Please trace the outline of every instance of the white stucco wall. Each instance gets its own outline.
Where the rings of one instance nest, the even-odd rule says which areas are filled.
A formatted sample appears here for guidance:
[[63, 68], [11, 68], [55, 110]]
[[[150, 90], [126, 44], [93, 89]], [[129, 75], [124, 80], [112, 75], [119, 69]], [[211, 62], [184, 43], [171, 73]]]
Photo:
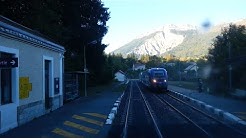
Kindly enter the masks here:
[[[0, 134], [8, 130], [33, 119], [34, 118], [56, 109], [63, 105], [63, 98], [62, 93], [63, 89], [63, 53], [66, 51], [63, 47], [48, 40], [44, 38], [39, 34], [34, 31], [23, 26], [0, 15], [0, 52], [10, 53], [14, 55], [13, 57], [18, 58], [18, 67], [11, 69], [11, 85], [12, 89], [11, 94], [12, 99], [11, 103], [0, 105]], [[45, 59], [50, 61], [49, 97], [45, 98], [45, 87], [44, 83], [45, 75], [45, 67], [44, 63]], [[59, 78], [59, 91], [56, 95], [54, 92], [54, 78]], [[45, 103], [50, 103], [49, 106], [45, 106]]]
[[145, 69], [145, 65], [140, 65], [142, 66], [136, 66], [138, 67], [133, 66], [133, 70], [144, 70]]
[[[32, 46], [22, 42], [16, 41], [11, 40], [0, 36], [0, 45], [12, 48], [19, 49], [19, 77], [29, 77], [30, 84], [31, 82], [32, 84], [32, 90], [29, 94], [29, 97], [25, 99], [21, 99], [20, 101], [20, 105], [23, 105], [28, 103], [37, 101], [42, 100], [44, 99], [43, 88], [43, 56], [52, 57], [53, 59], [53, 77], [59, 77], [60, 75], [60, 60], [61, 56], [56, 52], [41, 48]], [[55, 89], [51, 89], [53, 94]]]
[[121, 73], [117, 72], [116, 74], [115, 72], [115, 79], [119, 81], [125, 81], [125, 75]]

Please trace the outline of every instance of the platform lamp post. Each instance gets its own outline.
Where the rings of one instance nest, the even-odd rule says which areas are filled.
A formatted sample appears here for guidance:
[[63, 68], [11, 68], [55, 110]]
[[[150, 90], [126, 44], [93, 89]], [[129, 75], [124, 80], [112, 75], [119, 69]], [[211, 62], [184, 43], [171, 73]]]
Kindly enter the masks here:
[[229, 35], [228, 37], [229, 34], [226, 34], [226, 38], [222, 36], [221, 35], [217, 37], [217, 39], [221, 39], [222, 41], [227, 42], [225, 44], [228, 48], [228, 62], [229, 60], [228, 67], [228, 71], [229, 75], [228, 73], [229, 81], [228, 79], [229, 83], [228, 81], [229, 85], [228, 83], [229, 86], [228, 87], [230, 92], [232, 88], [232, 67], [231, 63], [232, 65], [231, 60], [231, 47], [232, 45], [229, 39]]
[[232, 67], [231, 63], [232, 65], [231, 60], [231, 47], [232, 45], [230, 41], [228, 35], [229, 35], [228, 33], [226, 38], [223, 38], [225, 42], [226, 40], [226, 45], [228, 48], [228, 58], [229, 62], [228, 69], [228, 73], [229, 81], [228, 79], [229, 83], [229, 90], [231, 93], [232, 87]]
[[84, 51], [83, 49], [84, 53], [84, 80], [85, 78], [84, 83], [84, 89], [85, 97], [87, 97], [87, 92], [86, 85], [87, 87], [86, 78], [86, 74], [89, 73], [87, 68], [86, 65], [86, 46], [88, 46], [90, 44], [96, 44], [97, 42], [97, 40], [94, 40], [90, 42], [85, 45], [84, 46]]
[[180, 62], [181, 62], [179, 57], [179, 86], [181, 86], [181, 75], [180, 66]]

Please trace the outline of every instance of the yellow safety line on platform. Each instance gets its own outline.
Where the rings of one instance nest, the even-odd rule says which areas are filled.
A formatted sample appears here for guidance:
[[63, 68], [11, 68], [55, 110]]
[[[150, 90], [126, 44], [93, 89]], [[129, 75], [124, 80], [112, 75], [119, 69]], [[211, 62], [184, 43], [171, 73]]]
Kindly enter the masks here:
[[80, 136], [69, 132], [61, 129], [59, 128], [55, 128], [52, 132], [67, 138], [83, 138], [83, 136]]
[[96, 117], [104, 119], [107, 119], [107, 116], [105, 115], [100, 114], [96, 113], [82, 113], [84, 114]]
[[90, 123], [100, 126], [103, 126], [104, 123], [99, 121], [88, 118], [82, 116], [74, 115], [71, 117], [73, 118], [84, 121]]
[[64, 124], [65, 125], [78, 129], [86, 132], [94, 134], [98, 134], [99, 132], [99, 130], [90, 128], [79, 124], [74, 123], [69, 121], [65, 121]]

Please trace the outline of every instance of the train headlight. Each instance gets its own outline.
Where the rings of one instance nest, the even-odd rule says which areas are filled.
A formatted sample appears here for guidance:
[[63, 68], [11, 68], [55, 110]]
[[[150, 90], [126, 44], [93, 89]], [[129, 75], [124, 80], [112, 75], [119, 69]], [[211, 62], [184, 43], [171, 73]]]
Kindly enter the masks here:
[[167, 82], [167, 80], [164, 80], [164, 82]]
[[152, 80], [154, 84], [155, 83], [158, 81], [155, 79]]

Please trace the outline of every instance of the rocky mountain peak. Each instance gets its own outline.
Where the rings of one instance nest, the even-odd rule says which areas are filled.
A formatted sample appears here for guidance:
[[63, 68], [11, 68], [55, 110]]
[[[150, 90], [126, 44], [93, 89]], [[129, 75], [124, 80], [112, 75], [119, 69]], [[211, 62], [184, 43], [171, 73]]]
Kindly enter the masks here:
[[[196, 26], [191, 25], [187, 24], [168, 24], [164, 26], [149, 32], [134, 39], [130, 42], [112, 52], [116, 54], [119, 53], [125, 57], [129, 54], [134, 53], [138, 55], [152, 55], [150, 56], [156, 55], [158, 56], [167, 54], [171, 54], [177, 56], [175, 57], [196, 58], [205, 56], [208, 52], [208, 50], [213, 42], [213, 39], [221, 33], [221, 28], [228, 27], [230, 23], [217, 24], [219, 25], [211, 26], [208, 30], [204, 31]], [[246, 19], [241, 19], [232, 23], [238, 25], [246, 25]]]
[[188, 25], [180, 25], [168, 24], [170, 25], [165, 25], [161, 28], [153, 31], [141, 36], [120, 48], [112, 52], [115, 53], [120, 53], [124, 55], [122, 56], [125, 56], [131, 53], [134, 53], [138, 55], [148, 54], [149, 55], [160, 55], [172, 49], [177, 46], [183, 42], [184, 38], [195, 33], [197, 33], [197, 28], [196, 26]]

